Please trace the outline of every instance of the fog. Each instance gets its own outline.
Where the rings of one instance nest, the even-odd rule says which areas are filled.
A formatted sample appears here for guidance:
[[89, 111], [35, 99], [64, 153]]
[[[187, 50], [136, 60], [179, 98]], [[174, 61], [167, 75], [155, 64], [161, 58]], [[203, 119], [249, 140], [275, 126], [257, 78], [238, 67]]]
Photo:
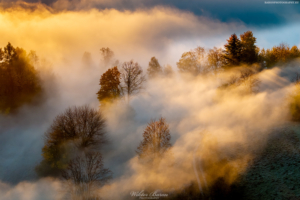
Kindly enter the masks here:
[[[150, 188], [172, 192], [179, 190], [193, 181], [198, 183], [199, 190], [209, 185], [219, 177], [223, 177], [229, 182], [233, 182], [238, 175], [243, 173], [255, 152], [263, 148], [268, 134], [275, 128], [286, 123], [288, 118], [287, 97], [294, 87], [293, 82], [296, 72], [300, 72], [299, 62], [289, 64], [284, 68], [275, 68], [255, 74], [260, 82], [256, 93], [242, 93], [250, 88], [245, 84], [224, 91], [217, 88], [235, 72], [227, 71], [214, 75], [191, 77], [182, 76], [177, 72], [175, 63], [183, 52], [195, 47], [188, 40], [199, 41], [200, 46], [206, 40], [220, 36], [226, 37], [235, 30], [240, 31], [245, 29], [244, 25], [239, 23], [224, 23], [207, 18], [197, 17], [190, 13], [168, 8], [159, 7], [148, 10], [128, 11], [121, 12], [113, 9], [101, 11], [94, 10], [77, 12], [69, 11], [54, 14], [41, 5], [32, 12], [16, 6], [0, 13], [0, 19], [6, 23], [0, 23], [1, 47], [9, 42], [26, 50], [35, 50], [40, 58], [40, 63], [35, 66], [44, 79], [45, 99], [34, 106], [24, 105], [15, 116], [0, 116], [0, 196], [4, 199], [60, 199], [62, 195], [60, 180], [48, 179], [38, 179], [33, 168], [42, 160], [41, 151], [44, 144], [44, 134], [56, 116], [70, 106], [89, 105], [98, 110], [99, 104], [96, 94], [99, 89], [99, 78], [110, 66], [103, 66], [99, 51], [100, 47], [110, 47], [115, 53], [115, 57], [120, 63], [133, 59], [141, 64], [145, 73], [148, 62], [152, 56], [156, 56], [162, 65], [171, 64], [175, 72], [173, 76], [148, 80], [140, 93], [132, 97], [128, 105], [124, 100], [117, 101], [110, 107], [102, 110], [107, 122], [107, 131], [110, 142], [103, 148], [104, 163], [114, 174], [110, 184], [98, 189], [99, 194], [105, 199], [125, 199], [129, 197], [130, 192]], [[157, 119], [164, 116], [170, 127], [173, 156], [166, 158], [156, 171], [140, 165], [135, 151], [141, 140], [143, 131], [151, 119]], [[93, 65], [89, 66], [82, 63], [82, 55], [86, 50], [92, 53]], [[41, 59], [46, 59], [48, 64], [47, 69]], [[216, 39], [217, 45], [222, 44]], [[229, 162], [222, 162], [225, 158]], [[201, 178], [197, 181], [197, 174]], [[173, 167], [168, 167], [171, 162]]]

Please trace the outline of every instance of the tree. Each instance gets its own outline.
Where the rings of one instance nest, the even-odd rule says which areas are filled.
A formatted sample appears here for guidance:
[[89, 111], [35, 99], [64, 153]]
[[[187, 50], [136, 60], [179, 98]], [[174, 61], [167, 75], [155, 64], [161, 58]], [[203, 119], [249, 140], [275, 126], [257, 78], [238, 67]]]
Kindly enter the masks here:
[[57, 142], [72, 140], [75, 142], [78, 147], [87, 147], [89, 146], [103, 144], [107, 142], [105, 128], [105, 120], [100, 112], [90, 108], [87, 106], [82, 106], [78, 107], [74, 106], [67, 109], [64, 113], [57, 116], [53, 122], [50, 128], [46, 134], [47, 144], [54, 144]]
[[76, 107], [77, 106], [68, 108], [64, 113], [57, 116], [54, 120], [48, 131], [45, 134], [45, 145], [42, 150], [44, 159], [39, 166], [37, 166], [36, 170], [40, 176], [59, 175], [61, 171], [65, 168], [71, 156], [69, 152], [71, 147], [73, 146], [79, 150], [90, 148], [99, 148], [103, 144], [107, 143], [105, 128], [105, 121], [101, 113], [97, 111], [86, 106]]
[[188, 52], [183, 53], [179, 61], [179, 62], [176, 63], [178, 68], [181, 73], [188, 73], [194, 75], [198, 75], [198, 74], [207, 72], [205, 58], [205, 49], [202, 47], [197, 47], [197, 48]]
[[108, 102], [115, 99], [119, 98], [121, 95], [120, 80], [120, 76], [121, 74], [116, 66], [112, 68], [107, 70], [101, 77], [100, 80], [100, 85], [101, 87], [97, 94], [98, 96], [98, 100], [103, 103]]
[[68, 167], [64, 171], [62, 175], [63, 180], [67, 181], [68, 185], [68, 188], [72, 198], [73, 199], [79, 198], [80, 199], [100, 199], [98, 195], [93, 191], [99, 187], [103, 186], [108, 180], [112, 178], [112, 172], [108, 169], [104, 168], [102, 156], [99, 152], [85, 152], [82, 156], [78, 156], [69, 162]]
[[256, 39], [251, 31], [248, 31], [240, 35], [241, 41], [241, 62], [248, 64], [252, 64], [258, 61], [258, 55], [257, 46], [255, 45], [256, 41]]
[[129, 102], [129, 99], [130, 95], [132, 95], [138, 92], [142, 89], [143, 84], [145, 80], [145, 78], [143, 74], [143, 70], [142, 69], [138, 63], [132, 60], [128, 62], [124, 62], [122, 66], [122, 71], [121, 75], [122, 81], [122, 88], [123, 92], [127, 94], [127, 98]]
[[297, 46], [294, 45], [290, 50], [290, 55], [291, 59], [293, 59], [299, 57], [300, 57], [300, 51]]
[[207, 55], [208, 65], [211, 70], [212, 71], [216, 72], [220, 70], [223, 66], [224, 62], [222, 51], [222, 50], [223, 49], [214, 47], [213, 49], [209, 49], [209, 51]]
[[237, 36], [235, 35], [237, 34], [232, 34], [230, 38], [227, 40], [227, 44], [224, 45], [225, 48], [224, 53], [224, 57], [225, 65], [228, 66], [235, 66], [240, 64], [241, 58], [241, 51], [242, 49], [241, 42]]
[[164, 118], [161, 118], [157, 121], [151, 121], [146, 128], [143, 134], [143, 139], [137, 149], [137, 153], [140, 159], [148, 161], [158, 160], [164, 156], [164, 154], [170, 150], [171, 146], [170, 140], [171, 138], [169, 131], [169, 127]]
[[107, 48], [109, 47], [105, 48], [104, 47], [100, 49], [100, 52], [102, 56], [102, 61], [103, 61], [105, 66], [107, 66], [111, 61], [114, 56], [114, 52], [109, 48]]
[[300, 57], [300, 52], [297, 46], [293, 46], [291, 49], [287, 44], [282, 43], [278, 46], [275, 46], [270, 49], [264, 50], [266, 49], [262, 49], [259, 54], [259, 61], [264, 63], [265, 66], [269, 68], [275, 65], [275, 64], [279, 64], [280, 65], [290, 61], [296, 58]]
[[162, 74], [162, 68], [159, 63], [157, 59], [154, 57], [152, 57], [149, 63], [147, 71], [149, 77], [152, 78], [156, 77], [157, 75]]
[[0, 49], [0, 112], [4, 112], [7, 113], [15, 111], [21, 106], [26, 103], [30, 103], [42, 92], [42, 88], [40, 79], [37, 72], [33, 66], [30, 57], [30, 53], [28, 56], [23, 49], [19, 48], [14, 48], [9, 42], [4, 50]]
[[169, 77], [173, 75], [174, 73], [174, 72], [171, 65], [166, 65], [163, 70], [163, 74], [166, 76], [170, 76]]

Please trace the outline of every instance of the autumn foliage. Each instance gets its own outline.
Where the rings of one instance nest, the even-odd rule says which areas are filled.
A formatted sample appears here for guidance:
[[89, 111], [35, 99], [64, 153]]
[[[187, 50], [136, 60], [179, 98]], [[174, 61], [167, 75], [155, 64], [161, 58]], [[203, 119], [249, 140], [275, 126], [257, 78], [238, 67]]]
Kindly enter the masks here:
[[112, 67], [114, 68], [109, 69], [101, 76], [100, 81], [100, 85], [101, 87], [97, 94], [98, 96], [98, 100], [103, 103], [112, 101], [112, 100], [117, 98], [121, 96], [120, 80], [120, 76], [121, 74], [118, 69], [117, 67]]
[[152, 161], [157, 159], [161, 159], [168, 150], [170, 150], [171, 146], [170, 139], [171, 141], [171, 136], [170, 134], [169, 127], [164, 118], [161, 118], [157, 121], [151, 121], [146, 128], [143, 134], [143, 139], [137, 149], [137, 153], [140, 159], [144, 160], [145, 161]]
[[8, 42], [7, 46], [2, 49], [0, 47], [0, 113], [7, 113], [14, 112], [18, 108], [24, 104], [32, 102], [37, 95], [41, 94], [42, 90], [41, 83], [37, 72], [31, 63], [30, 58], [23, 49], [19, 48], [15, 48]]

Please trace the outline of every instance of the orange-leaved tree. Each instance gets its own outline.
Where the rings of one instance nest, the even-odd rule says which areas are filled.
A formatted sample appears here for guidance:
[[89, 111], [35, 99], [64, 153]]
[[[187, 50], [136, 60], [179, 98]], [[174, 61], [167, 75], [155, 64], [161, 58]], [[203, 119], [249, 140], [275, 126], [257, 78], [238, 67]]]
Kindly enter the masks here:
[[100, 80], [100, 85], [101, 87], [97, 94], [98, 96], [98, 100], [103, 103], [112, 101], [113, 100], [120, 97], [121, 96], [120, 77], [121, 74], [116, 66], [112, 68], [107, 70], [101, 77]]

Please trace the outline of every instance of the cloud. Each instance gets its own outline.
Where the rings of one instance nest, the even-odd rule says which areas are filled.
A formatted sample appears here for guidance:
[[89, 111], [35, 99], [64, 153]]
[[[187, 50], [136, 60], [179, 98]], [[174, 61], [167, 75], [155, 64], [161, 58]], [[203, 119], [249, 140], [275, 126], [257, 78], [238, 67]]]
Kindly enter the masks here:
[[2, 200], [39, 200], [41, 199], [46, 200], [61, 199], [63, 192], [62, 190], [61, 192], [61, 183], [58, 181], [50, 179], [44, 179], [36, 182], [22, 182], [14, 186], [13, 186], [0, 182], [0, 195]]
[[[104, 111], [107, 121], [107, 129], [111, 143], [103, 150], [105, 167], [109, 167], [114, 173], [114, 178], [110, 184], [98, 190], [99, 194], [106, 199], [126, 199], [131, 191], [136, 191], [150, 188], [154, 190], [163, 190], [169, 194], [184, 187], [193, 181], [197, 181], [194, 166], [199, 174], [201, 187], [209, 186], [219, 177], [225, 177], [227, 181], [232, 182], [239, 174], [243, 173], [252, 157], [252, 152], [263, 147], [269, 132], [274, 128], [285, 123], [288, 112], [286, 108], [286, 96], [293, 88], [291, 81], [295, 72], [300, 72], [300, 67], [296, 63], [294, 67], [279, 69], [266, 70], [257, 75], [261, 82], [259, 94], [239, 95], [239, 90], [245, 90], [244, 86], [226, 91], [224, 95], [216, 88], [229, 77], [230, 73], [222, 73], [217, 76], [192, 78], [185, 79], [176, 75], [172, 78], [166, 78], [148, 81], [142, 93], [133, 97], [128, 107], [125, 102], [121, 101]], [[2, 120], [1, 125], [8, 126], [1, 132], [2, 150], [1, 158], [2, 167], [7, 169], [1, 176], [1, 180], [5, 182], [14, 182], [14, 187], [3, 183], [0, 188], [6, 199], [39, 199], [41, 194], [50, 199], [59, 199], [61, 192], [64, 188], [58, 180], [37, 180], [34, 174], [34, 168], [41, 158], [40, 151], [43, 144], [43, 134], [56, 115], [61, 113], [67, 106], [89, 104], [96, 108], [98, 104], [95, 93], [98, 87], [97, 83], [99, 76], [95, 73], [96, 68], [88, 69], [78, 65], [67, 78], [57, 80], [59, 97], [55, 96], [36, 108], [28, 107], [23, 109], [19, 115]], [[166, 158], [157, 170], [150, 169], [139, 164], [135, 151], [142, 138], [143, 131], [150, 119], [165, 117], [170, 126], [174, 157]], [[61, 76], [66, 73], [66, 69], [61, 69], [56, 71]], [[44, 186], [50, 184], [50, 191], [45, 191]], [[175, 163], [171, 168], [168, 163]]]
[[[49, 6], [56, 11], [67, 10], [88, 10], [94, 8], [101, 10], [110, 9], [116, 9], [122, 11], [126, 10], [135, 11], [141, 9], [151, 9], [158, 6], [175, 8], [184, 11], [192, 12], [195, 15], [208, 17], [219, 20], [223, 22], [240, 21], [248, 25], [257, 27], [274, 26], [282, 25], [292, 21], [297, 21], [299, 18], [299, 7], [296, 5], [266, 5], [262, 0], [246, 1], [231, 0], [225, 1], [218, 0], [204, 1], [193, 1], [183, 2], [179, 0], [153, 0], [151, 1], [141, 0], [67, 0], [27, 0], [24, 2], [35, 3], [40, 2]], [[9, 6], [17, 1], [14, 0], [6, 1], [7, 0], [1, 0]]]
[[[2, 37], [0, 44], [3, 47], [8, 41], [27, 50], [35, 50], [41, 56], [56, 60], [67, 59], [75, 57], [81, 57], [84, 51], [89, 51], [98, 56], [100, 47], [108, 47], [115, 51], [116, 57], [123, 60], [135, 59], [146, 64], [153, 55], [158, 55], [164, 62], [175, 63], [174, 56], [168, 52], [170, 47], [179, 43], [185, 44], [184, 49], [177, 51], [177, 57], [184, 51], [189, 50], [198, 44], [205, 44], [210, 38], [224, 38], [223, 40], [234, 31], [246, 30], [242, 23], [224, 23], [204, 17], [199, 17], [187, 12], [183, 12], [177, 9], [158, 7], [151, 9], [133, 11], [119, 11], [114, 9], [81, 11], [68, 11], [56, 13], [51, 12], [47, 7], [41, 6], [33, 10], [25, 9], [17, 6], [1, 12], [0, 19], [5, 22], [0, 24], [0, 33]], [[215, 40], [220, 43], [221, 39]]]
[[[88, 104], [95, 108], [99, 105], [96, 97], [100, 76], [106, 69], [99, 62], [99, 48], [110, 47], [121, 62], [134, 58], [145, 68], [152, 55], [157, 56], [162, 64], [167, 63], [175, 64], [182, 53], [200, 44], [222, 44], [231, 32], [246, 30], [245, 24], [238, 22], [227, 23], [173, 8], [159, 7], [138, 9], [134, 11], [111, 9], [98, 10], [94, 9], [55, 12], [41, 4], [34, 4], [34, 8], [12, 7], [2, 10], [0, 18], [1, 47], [8, 42], [28, 50], [32, 49], [52, 63], [53, 70], [56, 75], [56, 92], [60, 95], [52, 95], [41, 105], [35, 107], [25, 106], [16, 117], [1, 116], [1, 154], [1, 168], [7, 169], [0, 173], [1, 180], [15, 185], [1, 184], [0, 190], [5, 198], [10, 199], [38, 199], [44, 194], [51, 199], [58, 198], [59, 194], [60, 183], [55, 180], [38, 180], [33, 169], [41, 159], [41, 149], [43, 145], [43, 134], [51, 124], [54, 117], [69, 106]], [[208, 184], [229, 171], [227, 179], [233, 181], [238, 173], [242, 173], [251, 157], [253, 149], [263, 148], [264, 140], [271, 128], [284, 123], [287, 115], [285, 96], [292, 90], [291, 82], [293, 74], [300, 71], [298, 66], [291, 68], [265, 70], [257, 76], [261, 80], [260, 93], [243, 96], [239, 95], [239, 90], [244, 90], [243, 86], [234, 90], [223, 93], [217, 89], [221, 82], [228, 78], [230, 74], [222, 73], [216, 77], [202, 77], [185, 79], [176, 74], [173, 78], [149, 81], [142, 92], [133, 98], [129, 107], [122, 101], [105, 111], [111, 144], [105, 148], [104, 162], [114, 173], [115, 178], [112, 183], [98, 191], [105, 197], [113, 199], [126, 198], [130, 191], [149, 186], [170, 191], [174, 188], [178, 190], [196, 179], [193, 162], [196, 155], [196, 169], [201, 170]], [[171, 128], [175, 167], [167, 171], [163, 168], [168, 162], [164, 163], [157, 171], [147, 171], [138, 163], [135, 151], [142, 138], [143, 131], [150, 119], [162, 117], [166, 118]], [[81, 58], [84, 51], [92, 52], [95, 66], [88, 68], [81, 63]], [[224, 163], [220, 162], [223, 158], [232, 160]], [[45, 190], [49, 184], [50, 190]]]
[[[130, 104], [135, 111], [134, 120], [124, 119], [124, 105], [117, 104], [108, 110], [106, 114], [113, 143], [106, 151], [106, 162], [117, 174], [111, 184], [98, 191], [105, 199], [125, 199], [129, 197], [131, 192], [149, 189], [166, 191], [170, 194], [175, 191], [179, 191], [191, 182], [197, 181], [193, 162], [195, 158], [201, 184], [203, 188], [213, 183], [219, 176], [230, 182], [234, 181], [244, 171], [256, 152], [263, 148], [272, 129], [284, 124], [288, 115], [288, 110], [286, 106], [286, 97], [294, 87], [291, 83], [293, 74], [300, 71], [299, 66], [282, 69], [275, 68], [261, 72], [258, 76], [260, 82], [260, 93], [240, 96], [239, 91], [247, 89], [243, 85], [231, 91], [227, 89], [223, 95], [217, 89], [220, 82], [231, 76], [225, 72], [216, 77], [199, 77], [195, 80], [173, 79], [162, 79], [148, 82], [146, 89], [143, 93], [135, 97]], [[173, 143], [173, 159], [165, 158], [165, 163], [155, 170], [141, 166], [134, 152], [142, 138], [142, 133], [150, 119], [157, 119], [161, 116], [165, 117], [170, 125], [171, 134]], [[176, 163], [169, 169], [168, 165], [172, 162]], [[282, 78], [282, 74], [289, 75]], [[118, 164], [113, 161], [119, 160]]]

